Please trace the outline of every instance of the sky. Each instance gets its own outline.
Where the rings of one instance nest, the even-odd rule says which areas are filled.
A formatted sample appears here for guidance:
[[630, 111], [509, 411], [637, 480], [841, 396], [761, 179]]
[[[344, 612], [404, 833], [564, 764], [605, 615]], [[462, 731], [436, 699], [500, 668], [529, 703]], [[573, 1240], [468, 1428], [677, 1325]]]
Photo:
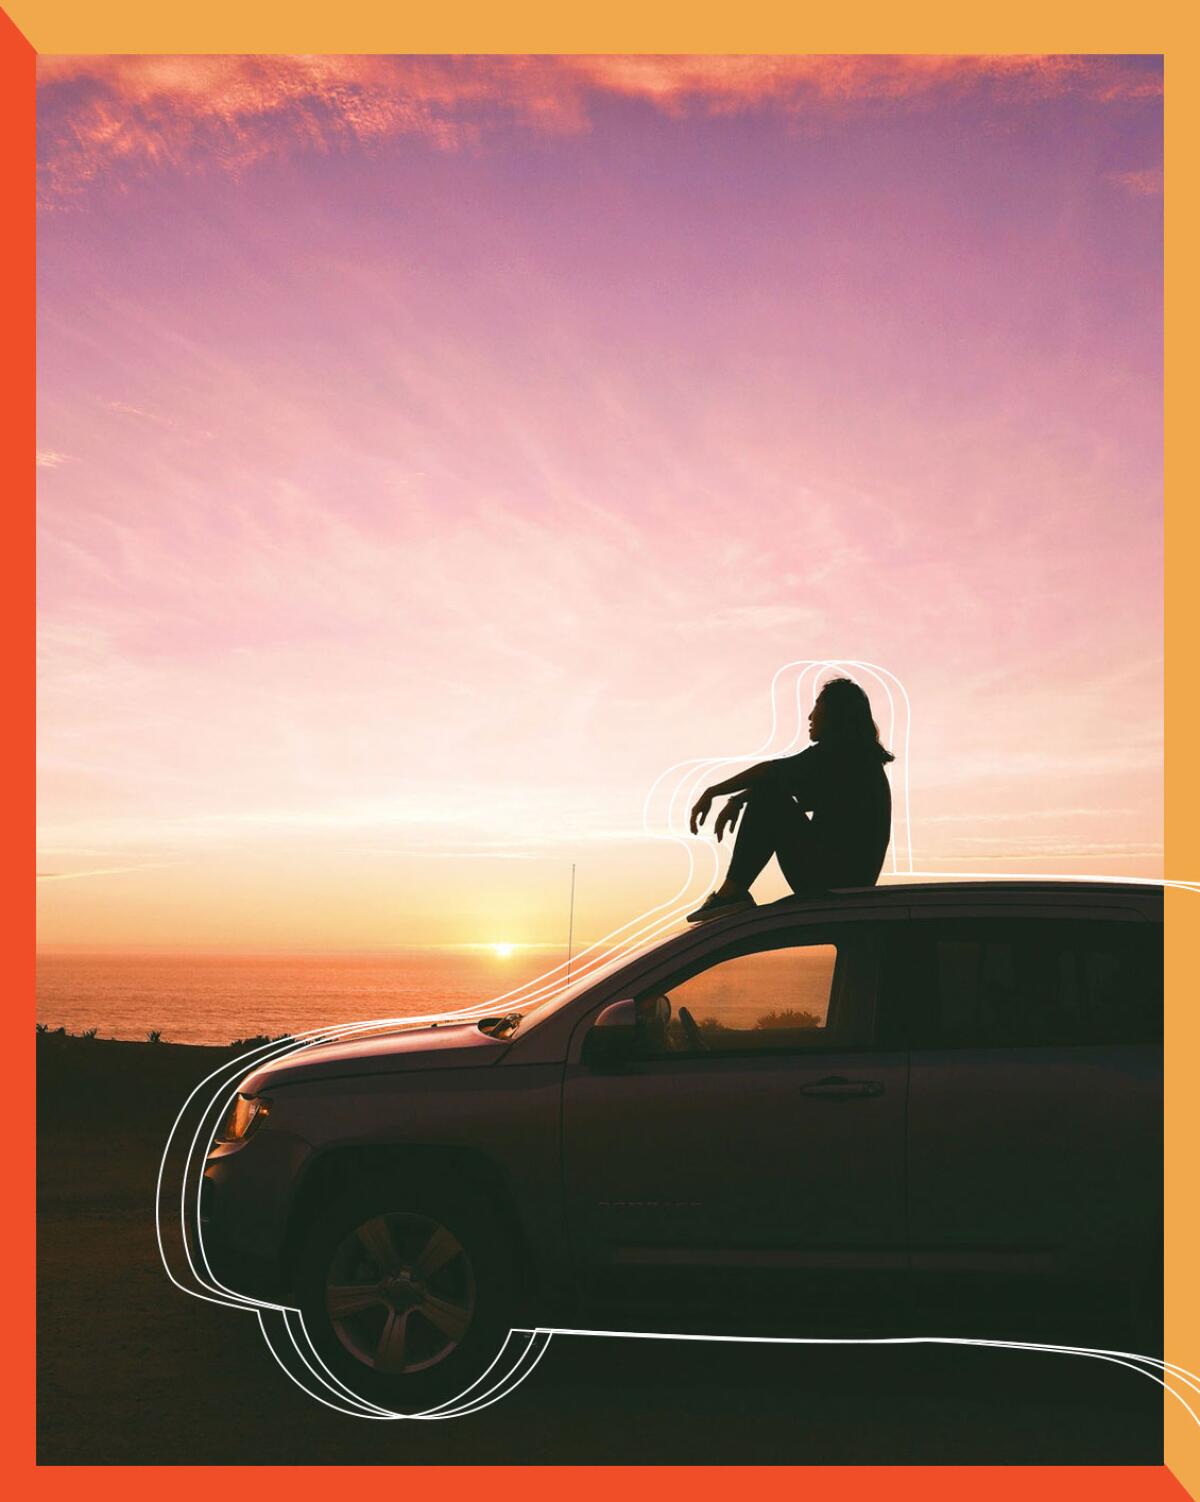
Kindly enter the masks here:
[[576, 866], [575, 934], [593, 939], [679, 890], [702, 843], [664, 838], [666, 805], [646, 796], [672, 763], [783, 749], [797, 728], [794, 700], [771, 741], [771, 676], [789, 661], [873, 662], [902, 684], [912, 710], [893, 723], [879, 679], [863, 677], [897, 758], [891, 776], [918, 870], [1161, 875], [1162, 75], [1157, 58], [39, 58], [39, 939], [46, 948], [365, 949], [465, 943], [561, 944]]

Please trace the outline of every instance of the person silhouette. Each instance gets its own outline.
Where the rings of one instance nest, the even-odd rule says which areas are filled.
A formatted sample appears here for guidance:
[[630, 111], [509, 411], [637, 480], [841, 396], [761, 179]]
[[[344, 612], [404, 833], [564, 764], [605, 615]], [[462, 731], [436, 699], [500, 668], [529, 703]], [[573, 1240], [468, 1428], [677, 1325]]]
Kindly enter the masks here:
[[866, 692], [849, 678], [836, 678], [823, 685], [809, 717], [810, 746], [797, 755], [765, 761], [704, 790], [691, 811], [690, 832], [699, 834], [717, 797], [731, 794], [712, 826], [719, 843], [726, 832], [737, 832], [725, 881], [686, 919], [690, 923], [703, 922], [756, 905], [749, 888], [774, 855], [793, 892], [803, 896], [839, 888], [875, 885], [890, 840], [891, 794], [884, 766], [895, 758], [882, 746]]

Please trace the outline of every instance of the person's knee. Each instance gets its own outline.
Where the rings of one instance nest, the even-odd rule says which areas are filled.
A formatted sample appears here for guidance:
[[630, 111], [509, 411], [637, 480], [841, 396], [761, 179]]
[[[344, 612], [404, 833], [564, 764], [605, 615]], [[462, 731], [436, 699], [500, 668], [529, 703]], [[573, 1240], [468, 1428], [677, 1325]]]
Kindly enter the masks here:
[[783, 785], [782, 777], [772, 769], [765, 771], [762, 775], [747, 791], [748, 801], [757, 804], [777, 803], [789, 796]]

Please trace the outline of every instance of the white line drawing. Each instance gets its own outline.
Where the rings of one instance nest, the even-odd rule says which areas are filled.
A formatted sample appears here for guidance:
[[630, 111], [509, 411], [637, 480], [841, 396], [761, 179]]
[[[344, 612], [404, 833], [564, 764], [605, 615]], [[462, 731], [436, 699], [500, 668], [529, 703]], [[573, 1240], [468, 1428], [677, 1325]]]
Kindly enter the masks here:
[[[538, 1002], [566, 989], [566, 969], [575, 983], [598, 980], [609, 970], [629, 960], [679, 923], [686, 911], [715, 887], [719, 869], [718, 848], [710, 833], [698, 842], [708, 861], [700, 890], [695, 889], [697, 839], [687, 831], [687, 816], [701, 783], [719, 766], [792, 753], [806, 730], [805, 697], [810, 709], [826, 676], [869, 677], [883, 692], [889, 709], [885, 742], [894, 749], [899, 731], [904, 752], [898, 755], [902, 784], [890, 842], [892, 875], [910, 879], [1067, 880], [1104, 882], [1114, 879], [1087, 874], [920, 871], [913, 867], [910, 795], [911, 700], [901, 681], [881, 666], [855, 659], [800, 659], [783, 664], [772, 677], [770, 729], [764, 743], [752, 751], [683, 760], [666, 768], [653, 782], [643, 802], [643, 835], [676, 842], [687, 854], [687, 878], [676, 893], [535, 978], [483, 1003], [452, 1011], [378, 1019], [313, 1029], [250, 1050], [208, 1074], [189, 1094], [175, 1118], [165, 1144], [156, 1181], [155, 1228], [160, 1258], [168, 1279], [183, 1292], [206, 1302], [255, 1313], [266, 1344], [283, 1373], [313, 1400], [341, 1414], [379, 1421], [449, 1419], [484, 1409], [508, 1394], [536, 1368], [554, 1335], [782, 1345], [963, 1345], [1087, 1356], [1143, 1373], [1171, 1394], [1200, 1426], [1200, 1415], [1170, 1383], [1173, 1379], [1200, 1395], [1198, 1375], [1173, 1362], [1136, 1353], [1087, 1347], [945, 1336], [907, 1336], [870, 1338], [722, 1336], [548, 1327], [516, 1328], [486, 1372], [456, 1397], [422, 1412], [400, 1413], [370, 1402], [348, 1388], [318, 1355], [297, 1307], [246, 1297], [218, 1281], [204, 1249], [199, 1207], [204, 1163], [216, 1126], [232, 1101], [237, 1083], [256, 1067], [319, 1042], [336, 1041], [388, 1027], [415, 1027], [438, 1021], [467, 1021], [494, 1013], [499, 1005]], [[164, 1237], [165, 1182], [169, 1156], [178, 1150], [182, 1118], [201, 1099], [199, 1120], [184, 1151], [178, 1207], [181, 1252], [191, 1286], [175, 1275]], [[796, 728], [780, 748], [781, 680], [798, 669], [785, 701], [795, 704]], [[1121, 877], [1121, 881], [1200, 892], [1200, 881]], [[668, 786], [660, 825], [654, 815], [664, 784]], [[187, 1230], [192, 1226], [202, 1270], [195, 1264]]]

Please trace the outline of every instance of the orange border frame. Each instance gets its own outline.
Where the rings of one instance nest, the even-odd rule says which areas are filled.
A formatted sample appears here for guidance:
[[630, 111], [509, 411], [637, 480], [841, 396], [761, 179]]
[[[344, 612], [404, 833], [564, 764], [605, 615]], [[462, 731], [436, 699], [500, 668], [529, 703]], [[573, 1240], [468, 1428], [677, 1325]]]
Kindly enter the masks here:
[[[34, 596], [35, 496], [33, 455], [36, 439], [35, 382], [35, 52], [4, 12], [0, 10], [0, 202], [6, 207], [6, 231], [0, 238], [0, 319], [5, 357], [0, 368], [0, 435], [5, 473], [10, 544], [2, 555], [3, 581], [0, 602], [5, 617], [6, 678], [12, 722], [32, 730], [34, 698], [35, 600]], [[30, 1301], [23, 1301], [14, 1321], [22, 1357], [12, 1360], [4, 1408], [14, 1436], [4, 1446], [5, 1455], [26, 1454], [34, 1434], [35, 1325]], [[25, 1240], [10, 1240], [1, 1274], [32, 1290], [36, 1273], [36, 1161], [34, 1152], [17, 1147], [9, 1166], [15, 1201], [29, 1232]], [[3, 780], [8, 793], [9, 826], [21, 831], [15, 845], [21, 853], [35, 850], [34, 777], [23, 736], [5, 738]], [[34, 949], [25, 936], [35, 931], [35, 910], [28, 868], [10, 859], [3, 896], [21, 939], [11, 945], [12, 969], [20, 989], [35, 993]], [[6, 1125], [13, 1144], [27, 1143], [34, 1118], [35, 1053], [29, 1041], [20, 1047], [20, 1076], [5, 1107], [13, 1115]], [[26, 1013], [22, 1007], [19, 1026], [26, 1027]]]
[[[34, 540], [34, 89], [36, 53], [93, 52], [924, 52], [1162, 52], [1167, 60], [1167, 225], [1166, 870], [1174, 879], [1200, 879], [1200, 790], [1182, 752], [1200, 741], [1200, 710], [1190, 689], [1188, 653], [1200, 611], [1191, 565], [1200, 552], [1200, 517], [1191, 501], [1197, 468], [1189, 361], [1198, 329], [1194, 265], [1200, 264], [1193, 182], [1200, 86], [1195, 20], [1180, 7], [1011, 0], [999, 21], [971, 15], [946, 0], [914, 0], [901, 11], [871, 0], [854, 17], [786, 15], [743, 5], [720, 12], [674, 0], [651, 12], [643, 0], [609, 0], [601, 20], [571, 12], [555, 0], [511, 0], [503, 9], [473, 0], [456, 10], [398, 16], [383, 0], [348, 0], [327, 9], [317, 0], [210, 0], [202, 11], [141, 0], [10, 0], [0, 19], [0, 200], [10, 207], [0, 251], [5, 360], [0, 413], [12, 500], [2, 608], [8, 617], [10, 715], [22, 726], [33, 705], [34, 581], [28, 563]], [[940, 1502], [969, 1493], [984, 1502], [1012, 1496], [1121, 1502], [1200, 1495], [1200, 1430], [1168, 1400], [1164, 1467], [762, 1467], [434, 1468], [443, 1487], [450, 1469], [465, 1498], [479, 1485], [539, 1502], [569, 1489], [591, 1502], [614, 1486], [660, 1490], [663, 1472], [700, 1500], [746, 1484], [770, 1502], [802, 1486], [818, 1495]], [[1167, 892], [1167, 1349], [1169, 1358], [1200, 1368], [1200, 1292], [1191, 1268], [1200, 1262], [1200, 1204], [1188, 1151], [1192, 1126], [1192, 1062], [1200, 1051], [1200, 1011], [1189, 1006], [1188, 981], [1196, 974], [1197, 895]], [[27, 1302], [9, 1317], [26, 1361], [6, 1374], [4, 1460], [11, 1475], [48, 1489], [75, 1488], [77, 1470], [88, 1470], [88, 1487], [129, 1496], [171, 1485], [185, 1498], [209, 1490], [226, 1474], [281, 1476], [294, 1494], [318, 1496], [362, 1467], [37, 1467], [32, 1454], [35, 1320]], [[33, 895], [25, 870], [10, 873], [7, 907], [22, 937], [16, 973], [33, 993]], [[10, 825], [32, 833], [34, 796], [23, 744], [8, 739]], [[11, 1144], [28, 1143], [35, 1105], [31, 1042], [28, 1066], [3, 1096]], [[31, 1218], [26, 1240], [3, 1246], [8, 1287], [31, 1287], [35, 1264]], [[34, 1200], [34, 1153], [12, 1153], [7, 1174], [23, 1212]]]

